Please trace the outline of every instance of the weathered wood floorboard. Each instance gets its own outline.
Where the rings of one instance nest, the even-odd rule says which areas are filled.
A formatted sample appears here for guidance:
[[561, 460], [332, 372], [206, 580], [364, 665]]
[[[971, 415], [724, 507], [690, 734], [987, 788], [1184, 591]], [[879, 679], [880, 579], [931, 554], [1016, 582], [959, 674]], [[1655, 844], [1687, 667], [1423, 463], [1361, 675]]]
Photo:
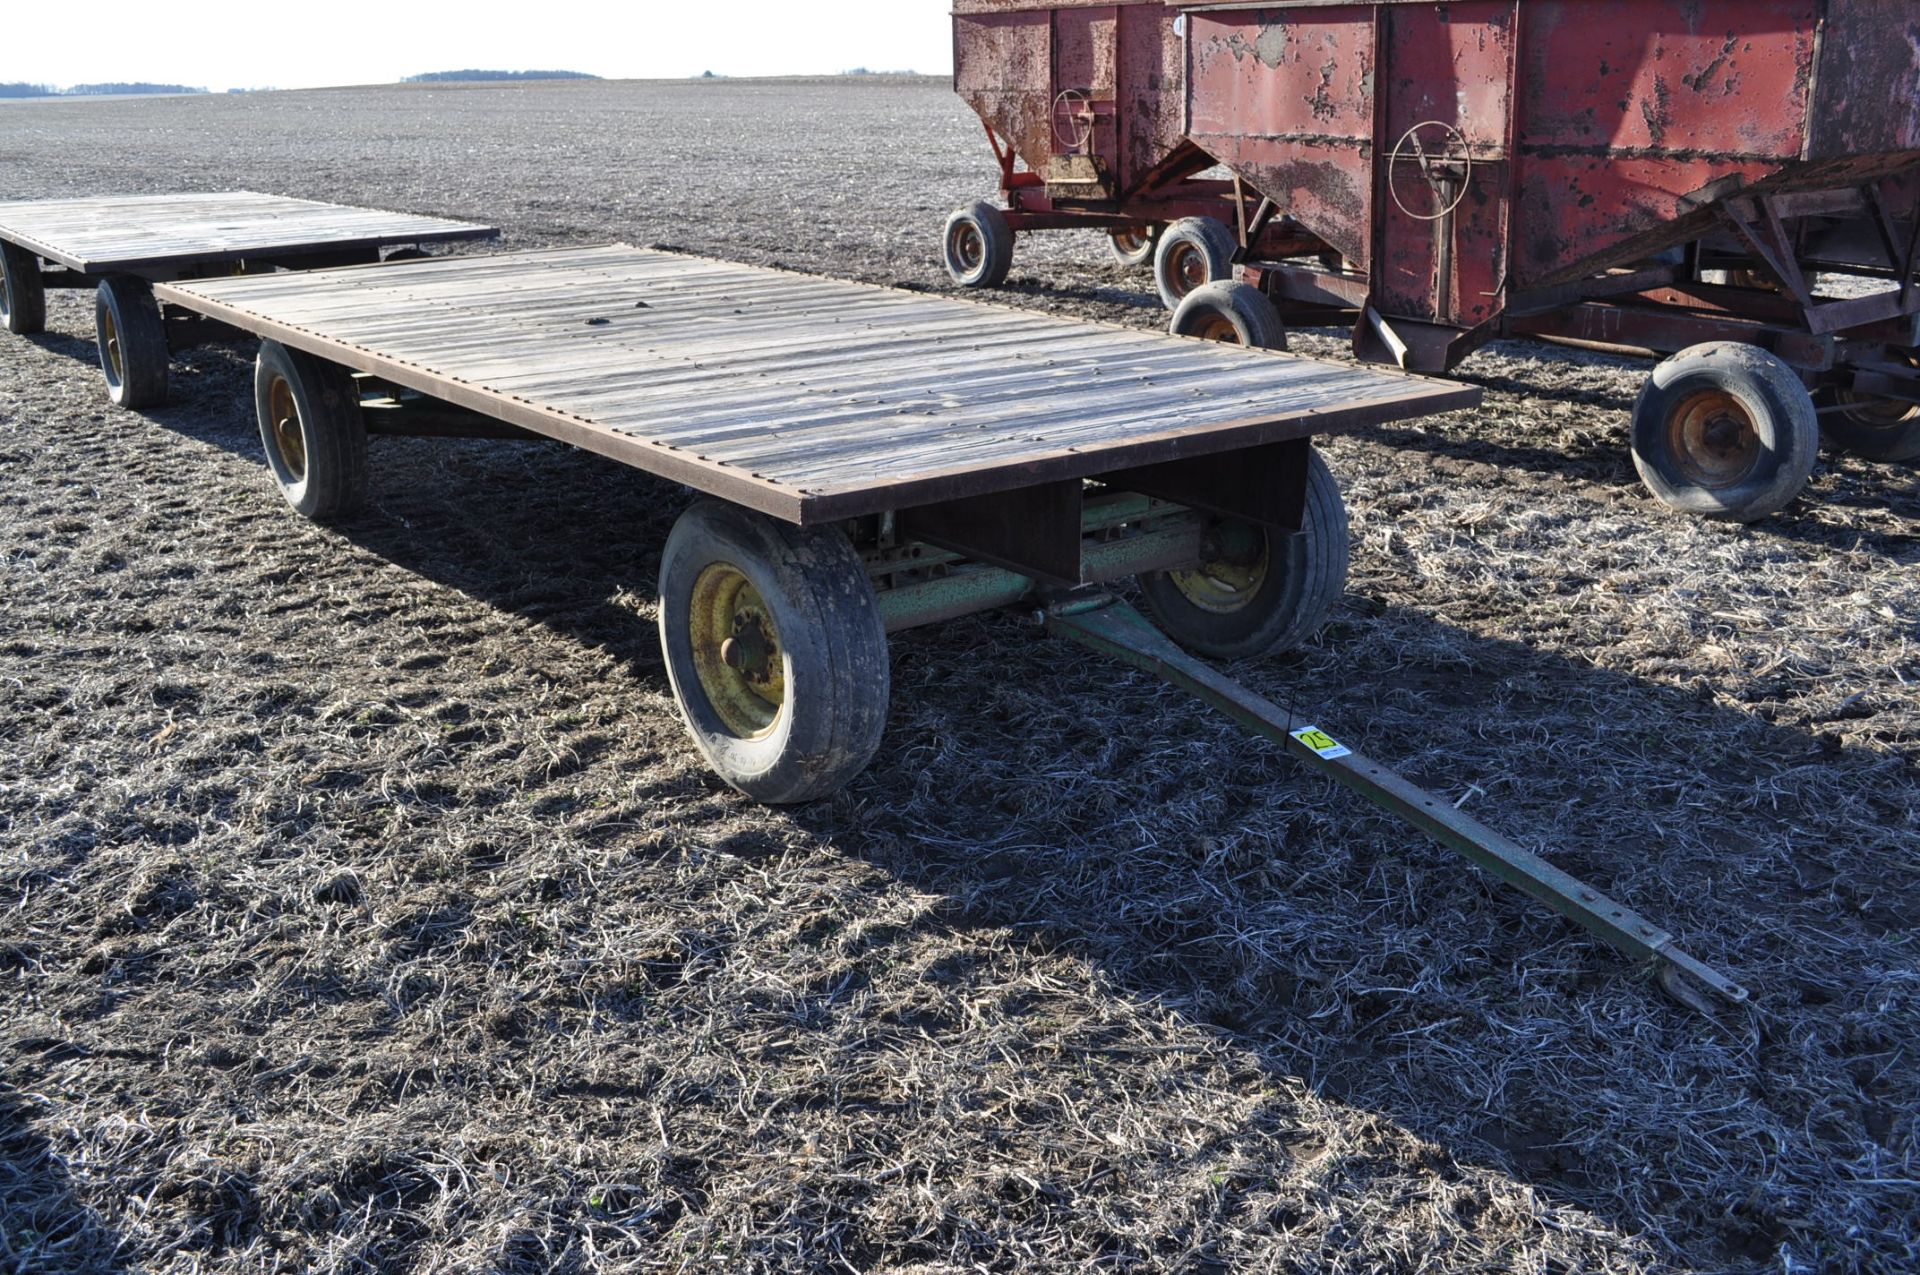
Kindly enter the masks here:
[[615, 245], [160, 285], [164, 300], [794, 521], [814, 522], [1310, 435], [1474, 405], [1475, 389], [1364, 367], [1188, 340], [952, 299]]

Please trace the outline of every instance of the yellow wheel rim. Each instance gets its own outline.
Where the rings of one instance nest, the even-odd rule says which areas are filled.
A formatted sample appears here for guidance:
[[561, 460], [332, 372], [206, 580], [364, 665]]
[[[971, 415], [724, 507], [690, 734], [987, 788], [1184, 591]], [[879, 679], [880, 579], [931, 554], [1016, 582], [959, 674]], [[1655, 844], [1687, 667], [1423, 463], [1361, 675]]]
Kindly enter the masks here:
[[1184, 597], [1197, 608], [1215, 614], [1231, 614], [1246, 608], [1261, 591], [1271, 570], [1271, 544], [1266, 532], [1246, 523], [1223, 524], [1210, 533], [1204, 547], [1208, 559], [1192, 570], [1169, 572], [1169, 577]]
[[1750, 475], [1759, 461], [1762, 449], [1759, 434], [1750, 414], [1734, 395], [1721, 390], [1703, 390], [1687, 396], [1677, 404], [1668, 421], [1668, 450], [1682, 474], [1691, 483], [1712, 490], [1736, 485]]
[[716, 563], [704, 569], [694, 583], [689, 611], [690, 637], [696, 673], [707, 700], [728, 730], [740, 738], [752, 739], [767, 735], [777, 726], [786, 698], [783, 656], [772, 611], [746, 576], [730, 563]]
[[103, 307], [100, 317], [101, 337], [106, 360], [108, 376], [116, 386], [124, 381], [124, 358], [121, 340], [111, 307]]
[[302, 482], [306, 476], [307, 459], [303, 432], [293, 391], [286, 378], [276, 376], [269, 390], [269, 422], [275, 446], [290, 483]]

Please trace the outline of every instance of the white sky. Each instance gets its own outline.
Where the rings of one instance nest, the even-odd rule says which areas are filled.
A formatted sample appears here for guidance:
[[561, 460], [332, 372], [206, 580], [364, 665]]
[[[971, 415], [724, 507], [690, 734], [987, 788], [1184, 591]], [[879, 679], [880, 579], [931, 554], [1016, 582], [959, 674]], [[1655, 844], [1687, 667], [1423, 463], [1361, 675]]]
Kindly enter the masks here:
[[941, 74], [951, 71], [950, 0], [629, 0], [625, 4], [551, 0], [425, 6], [397, 0], [270, 0], [158, 3], [153, 0], [9, 0], [0, 47], [0, 80], [69, 85], [82, 82], [145, 81], [208, 87], [304, 87], [391, 82], [410, 74], [463, 68], [576, 70], [613, 78], [674, 78], [711, 70], [722, 75], [832, 74], [856, 67]]

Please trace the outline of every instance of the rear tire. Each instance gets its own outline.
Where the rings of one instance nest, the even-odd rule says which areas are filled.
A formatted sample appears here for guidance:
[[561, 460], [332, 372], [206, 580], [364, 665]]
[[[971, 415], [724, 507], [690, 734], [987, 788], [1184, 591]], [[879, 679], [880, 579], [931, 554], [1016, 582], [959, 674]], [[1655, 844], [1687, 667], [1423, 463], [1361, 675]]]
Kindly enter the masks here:
[[1156, 223], [1145, 226], [1109, 231], [1108, 247], [1111, 258], [1120, 267], [1130, 269], [1144, 265], [1152, 261], [1165, 228], [1163, 224]]
[[45, 299], [44, 284], [36, 255], [14, 243], [0, 241], [0, 325], [14, 335], [30, 335], [43, 332], [45, 323]]
[[1174, 312], [1170, 325], [1171, 334], [1271, 350], [1286, 350], [1287, 338], [1284, 322], [1270, 300], [1257, 288], [1242, 281], [1205, 284], [1188, 295]]
[[1226, 281], [1232, 276], [1232, 258], [1238, 247], [1234, 234], [1222, 223], [1206, 216], [1177, 220], [1162, 233], [1155, 255], [1155, 279], [1157, 288], [1165, 306], [1172, 311], [1194, 290], [1209, 283]]
[[160, 307], [147, 281], [127, 276], [113, 276], [102, 281], [96, 292], [96, 332], [100, 361], [111, 401], [122, 408], [138, 410], [160, 405], [167, 399], [170, 353]]
[[1138, 578], [1146, 608], [1164, 632], [1183, 646], [1211, 658], [1240, 659], [1278, 653], [1302, 645], [1317, 632], [1344, 591], [1350, 558], [1350, 526], [1338, 486], [1320, 454], [1310, 453], [1303, 531], [1295, 535], [1236, 520], [1219, 520], [1208, 532], [1208, 542], [1220, 556], [1192, 571], [1147, 573]]
[[1831, 442], [1847, 451], [1867, 459], [1884, 462], [1902, 462], [1920, 458], [1920, 406], [1898, 400], [1865, 397], [1847, 389], [1836, 389], [1833, 401], [1849, 410], [1822, 415], [1822, 428]]
[[269, 340], [262, 342], [256, 362], [255, 393], [260, 432], [268, 466], [284, 497], [296, 512], [321, 522], [347, 518], [364, 507], [368, 488], [367, 443], [357, 386], [347, 369]]
[[1001, 209], [985, 201], [979, 201], [950, 215], [943, 240], [943, 260], [950, 276], [957, 285], [970, 288], [997, 288], [1004, 284], [1011, 268], [1014, 248], [1014, 233]]
[[874, 591], [859, 555], [838, 528], [799, 528], [724, 502], [702, 500], [680, 516], [667, 539], [660, 570], [659, 636], [673, 690], [691, 737], [716, 773], [733, 787], [759, 802], [792, 805], [836, 792], [866, 768], [881, 742], [890, 696], [890, 670], [885, 629]]
[[1785, 508], [1805, 487], [1817, 457], [1821, 427], [1812, 398], [1796, 373], [1775, 355], [1742, 343], [1718, 342], [1692, 347], [1657, 366], [1636, 403], [1632, 427], [1632, 455], [1643, 482], [1661, 502], [1678, 511], [1710, 519], [1750, 523]]

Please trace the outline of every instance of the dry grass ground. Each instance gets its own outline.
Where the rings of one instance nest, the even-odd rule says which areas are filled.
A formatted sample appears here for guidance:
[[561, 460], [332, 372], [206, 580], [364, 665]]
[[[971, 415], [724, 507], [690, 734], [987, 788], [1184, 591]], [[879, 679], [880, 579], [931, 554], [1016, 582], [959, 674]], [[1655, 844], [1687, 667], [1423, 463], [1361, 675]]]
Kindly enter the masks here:
[[[102, 403], [85, 300], [61, 297], [45, 338], [4, 342], [0, 394], [0, 1269], [282, 1271], [1910, 1271], [1919, 1265], [1920, 486], [1915, 472], [1829, 458], [1804, 501], [1753, 529], [1668, 517], [1638, 488], [1623, 443], [1640, 365], [1506, 345], [1473, 361], [1486, 409], [1333, 443], [1357, 533], [1351, 594], [1310, 651], [1233, 670], [1653, 915], [1756, 991], [1755, 1010], [1716, 1026], [1679, 1009], [1603, 948], [1162, 688], [992, 616], [901, 637], [888, 747], [870, 772], [835, 800], [789, 813], [755, 808], [711, 780], [680, 733], [651, 629], [654, 561], [681, 493], [559, 446], [397, 443], [378, 448], [375, 509], [342, 533], [288, 515], [258, 461], [244, 349], [192, 353], [164, 411], [123, 415]], [[0, 107], [0, 187], [10, 195], [242, 187], [499, 220], [511, 245], [625, 238], [887, 282], [939, 287], [932, 251], [946, 209], [991, 188], [990, 158], [964, 110], [937, 84], [397, 88], [392, 90]], [[1145, 283], [1072, 236], [1024, 246], [1008, 298], [1156, 327]]]

